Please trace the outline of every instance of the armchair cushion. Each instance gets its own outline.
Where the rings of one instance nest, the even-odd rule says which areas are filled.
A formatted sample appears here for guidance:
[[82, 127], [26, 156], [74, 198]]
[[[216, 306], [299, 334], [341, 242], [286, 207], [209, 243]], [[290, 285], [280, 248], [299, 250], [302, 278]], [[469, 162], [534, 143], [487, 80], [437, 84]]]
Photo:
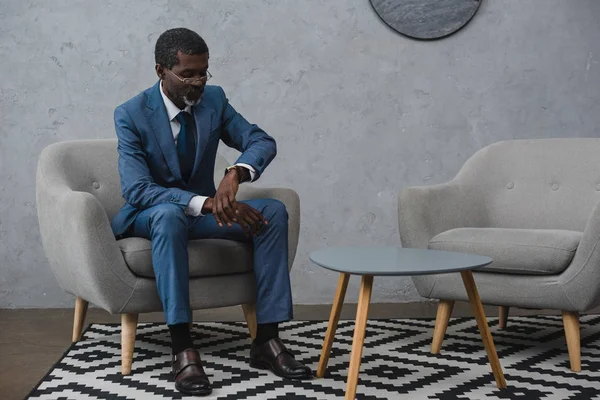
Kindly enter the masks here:
[[[253, 270], [253, 250], [250, 244], [220, 239], [190, 240], [188, 245], [189, 261], [189, 273], [191, 278], [245, 273]], [[136, 237], [122, 239], [117, 242], [129, 269], [138, 277], [155, 278], [152, 262], [150, 240]]]
[[473, 228], [457, 228], [439, 234], [431, 239], [428, 247], [431, 249], [462, 252], [490, 256], [494, 262], [480, 271], [512, 274], [518, 274], [551, 275], [558, 274], [567, 268], [573, 258], [583, 234], [582, 232], [563, 230], [539, 229]]

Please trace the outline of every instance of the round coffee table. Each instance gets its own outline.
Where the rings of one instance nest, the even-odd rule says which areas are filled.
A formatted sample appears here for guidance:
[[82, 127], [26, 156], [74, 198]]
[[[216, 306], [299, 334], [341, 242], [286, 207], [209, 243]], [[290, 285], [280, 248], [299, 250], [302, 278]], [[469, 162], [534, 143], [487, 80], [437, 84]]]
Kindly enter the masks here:
[[[346, 399], [355, 399], [359, 371], [365, 335], [368, 311], [371, 295], [374, 276], [409, 276], [460, 272], [467, 292], [498, 388], [506, 388], [506, 383], [471, 270], [483, 267], [491, 263], [492, 259], [486, 256], [444, 251], [422, 249], [387, 247], [334, 247], [315, 251], [310, 254], [311, 261], [320, 266], [340, 273], [338, 284], [316, 376], [321, 378], [324, 376], [350, 275], [362, 275], [359, 293], [353, 342], [346, 388]], [[434, 333], [434, 342], [441, 344], [447, 324], [440, 324], [440, 330], [437, 323]], [[449, 318], [450, 310], [443, 318]]]

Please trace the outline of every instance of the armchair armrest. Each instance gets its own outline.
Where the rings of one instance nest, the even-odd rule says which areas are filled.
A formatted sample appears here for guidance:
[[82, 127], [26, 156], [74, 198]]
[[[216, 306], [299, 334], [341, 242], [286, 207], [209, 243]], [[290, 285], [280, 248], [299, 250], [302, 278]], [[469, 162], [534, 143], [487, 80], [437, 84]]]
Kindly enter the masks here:
[[565, 292], [565, 294], [575, 309], [584, 312], [600, 304], [600, 202], [598, 202], [591, 214], [586, 225], [583, 236], [580, 242], [573, 259], [570, 265], [561, 275], [559, 280]]
[[134, 289], [136, 278], [127, 267], [113, 234], [105, 211], [97, 199], [90, 193], [71, 190], [68, 186], [51, 181], [44, 181], [42, 177], [38, 176], [37, 192], [38, 214], [43, 245], [47, 257], [60, 286], [67, 292], [94, 304], [112, 313], [118, 313], [126, 303]]
[[251, 185], [242, 185], [239, 190], [237, 200], [264, 199], [270, 198], [281, 201], [286, 207], [288, 215], [288, 268], [291, 270], [296, 253], [299, 240], [300, 218], [300, 200], [298, 195], [294, 190], [286, 188], [258, 188]]
[[427, 248], [430, 239], [442, 232], [459, 227], [477, 227], [484, 226], [486, 218], [485, 203], [479, 190], [475, 186], [461, 184], [456, 180], [447, 183], [429, 186], [409, 187], [402, 190], [399, 196], [398, 213], [399, 231], [403, 247], [418, 248]]

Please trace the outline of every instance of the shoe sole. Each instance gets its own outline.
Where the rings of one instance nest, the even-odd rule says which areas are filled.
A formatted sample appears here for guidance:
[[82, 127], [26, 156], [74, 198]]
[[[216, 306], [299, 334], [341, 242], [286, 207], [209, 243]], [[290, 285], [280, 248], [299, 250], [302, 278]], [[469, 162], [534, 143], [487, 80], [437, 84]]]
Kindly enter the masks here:
[[181, 393], [186, 395], [199, 396], [207, 396], [211, 394], [213, 390], [211, 389], [195, 391], [189, 391], [181, 388], [176, 385], [175, 384], [175, 389]]
[[276, 373], [271, 367], [268, 363], [255, 360], [251, 360], [249, 364], [253, 368], [263, 370], [268, 370], [277, 376], [285, 379], [300, 380], [311, 380], [315, 378], [312, 374], [308, 375], [286, 376]]

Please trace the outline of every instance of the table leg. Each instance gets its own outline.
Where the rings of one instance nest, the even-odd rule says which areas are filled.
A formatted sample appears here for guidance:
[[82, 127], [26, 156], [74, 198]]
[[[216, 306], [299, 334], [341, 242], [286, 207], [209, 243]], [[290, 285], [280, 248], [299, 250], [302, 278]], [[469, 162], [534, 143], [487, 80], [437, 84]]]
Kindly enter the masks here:
[[356, 318], [350, 364], [348, 373], [345, 400], [355, 400], [360, 364], [365, 336], [366, 326], [373, 282], [373, 276], [364, 275], [362, 278], [359, 294]]
[[320, 378], [324, 377], [332, 346], [337, 327], [349, 280], [350, 274], [341, 273], [339, 278], [336, 292], [330, 315], [329, 322], [321, 354], [316, 376]]
[[506, 388], [506, 383], [493, 340], [487, 322], [484, 311], [477, 289], [473, 276], [471, 271], [462, 271], [461, 274], [464, 285], [468, 295], [469, 301], [471, 303], [482, 339], [486, 350], [493, 374], [498, 388]]
[[447, 329], [454, 305], [455, 301], [445, 300], [440, 300], [438, 306], [433, 337], [431, 348], [431, 354], [438, 354], [440, 351], [444, 336]]

